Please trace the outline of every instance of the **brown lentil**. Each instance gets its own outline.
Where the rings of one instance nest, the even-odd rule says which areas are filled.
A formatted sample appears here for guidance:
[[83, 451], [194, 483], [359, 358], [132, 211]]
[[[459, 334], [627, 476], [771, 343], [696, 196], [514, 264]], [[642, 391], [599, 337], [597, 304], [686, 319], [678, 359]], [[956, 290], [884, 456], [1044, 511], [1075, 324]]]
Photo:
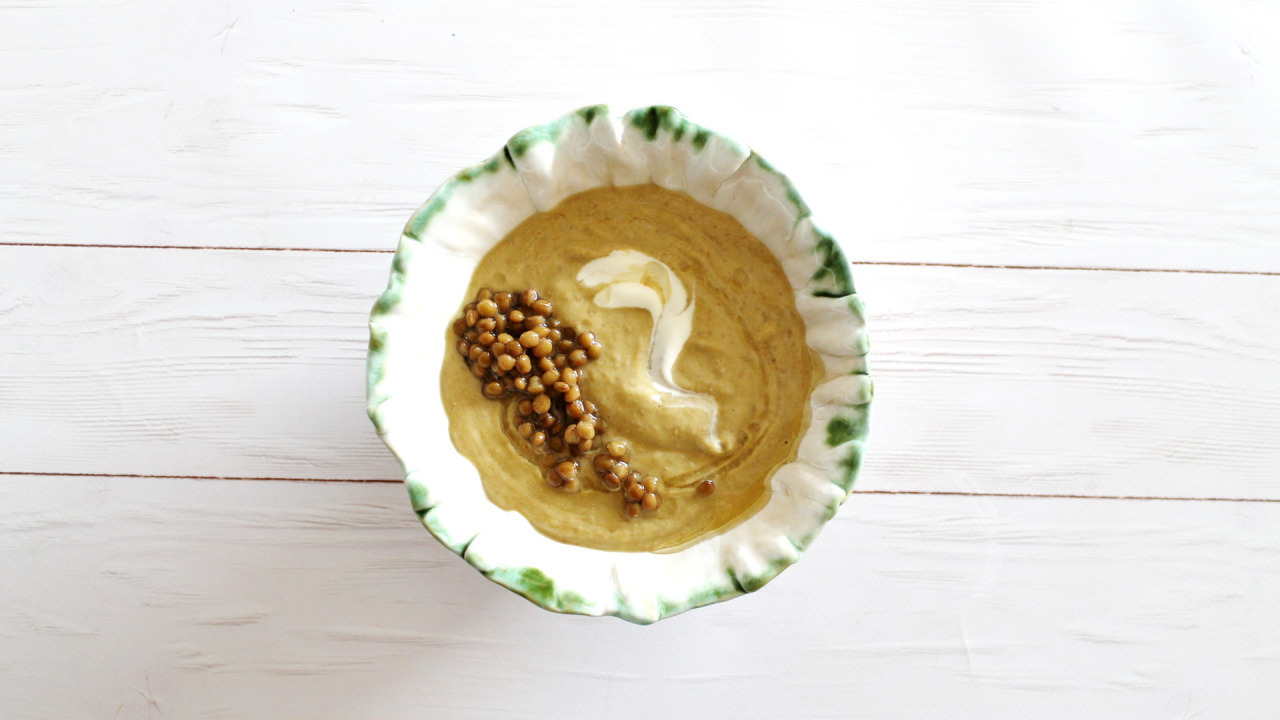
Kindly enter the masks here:
[[714, 493], [716, 487], [714, 481], [709, 479], [703, 481], [698, 485], [697, 490], [698, 494], [702, 497], [708, 497]]
[[630, 519], [636, 519], [640, 514], [640, 505], [637, 503], [630, 502], [626, 503], [625, 510], [626, 516]]
[[645, 494], [642, 499], [641, 504], [642, 508], [647, 511], [654, 511], [660, 506], [660, 500], [656, 494], [651, 492]]
[[533, 402], [533, 408], [538, 414], [546, 413], [550, 410], [552, 402], [550, 396], [544, 393], [537, 396]]
[[625, 497], [632, 502], [639, 502], [644, 496], [646, 494], [643, 486], [638, 483], [633, 483], [626, 486]]

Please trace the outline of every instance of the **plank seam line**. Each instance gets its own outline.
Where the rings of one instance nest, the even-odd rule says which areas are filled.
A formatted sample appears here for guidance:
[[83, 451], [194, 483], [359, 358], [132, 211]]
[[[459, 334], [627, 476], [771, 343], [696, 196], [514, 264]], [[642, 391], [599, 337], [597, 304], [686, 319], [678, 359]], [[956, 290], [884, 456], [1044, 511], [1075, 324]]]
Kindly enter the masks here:
[[[905, 490], [854, 490], [854, 495], [900, 495], [1021, 498], [1150, 501], [1221, 502], [1253, 502], [1280, 503], [1280, 498], [1184, 497], [1166, 496], [1114, 495], [1097, 495], [1054, 493], [1017, 493]], [[375, 478], [301, 478], [279, 477], [166, 475], [144, 474], [0, 471], [0, 476], [69, 477], [133, 478], [144, 479], [182, 479], [205, 480], [305, 482], [317, 483], [336, 482], [396, 484], [404, 482], [399, 479]]]
[[240, 251], [295, 252], [395, 254], [395, 250], [373, 249], [269, 247], [215, 246], [146, 245], [103, 244], [89, 243], [26, 243], [0, 242], [0, 247], [82, 248], [113, 249], [189, 250]]
[[[885, 267], [938, 267], [970, 269], [1101, 272], [1124, 272], [1260, 276], [1280, 276], [1280, 271], [1212, 270], [1165, 268], [1133, 268], [1090, 266], [1085, 267], [1042, 265], [1025, 265], [884, 261], [853, 261], [852, 266]], [[81, 243], [26, 243], [0, 242], [0, 247], [94, 248], [103, 249], [123, 249], [245, 251], [325, 253], [393, 254], [395, 249], [355, 249], [333, 248], [279, 247], [208, 246], [150, 245], [97, 244]]]
[[9, 471], [0, 471], [0, 476], [66, 477], [153, 479], [182, 479], [205, 480], [309, 482], [390, 483], [403, 483], [402, 479], [370, 478], [309, 478], [237, 476], [207, 476], [117, 473], [40, 472]]
[[1092, 272], [1198, 274], [1221, 275], [1280, 276], [1280, 272], [1269, 271], [1219, 270], [1163, 268], [1132, 268], [1089, 266], [1084, 267], [1039, 265], [1006, 265], [927, 262], [872, 261], [863, 262], [853, 261], [852, 266], [945, 267], [949, 268], [1052, 271], [1083, 271]]
[[1251, 502], [1280, 503], [1280, 498], [1254, 498], [1208, 497], [1148, 496], [1134, 495], [1098, 495], [1055, 493], [1010, 493], [988, 492], [938, 491], [888, 490], [871, 490], [867, 491], [855, 491], [854, 494], [880, 495], [922, 495], [945, 496], [982, 497], [1085, 499], [1139, 501], [1176, 501], [1199, 502]]

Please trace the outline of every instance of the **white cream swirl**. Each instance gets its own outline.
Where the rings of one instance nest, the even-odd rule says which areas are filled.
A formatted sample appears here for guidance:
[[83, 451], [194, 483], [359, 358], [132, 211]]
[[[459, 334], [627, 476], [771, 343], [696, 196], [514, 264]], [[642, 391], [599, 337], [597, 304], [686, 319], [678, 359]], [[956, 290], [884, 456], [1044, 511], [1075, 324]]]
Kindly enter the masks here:
[[722, 452], [722, 447], [717, 432], [718, 407], [715, 398], [708, 394], [692, 392], [679, 386], [673, 378], [674, 366], [692, 332], [695, 302], [679, 278], [666, 264], [644, 253], [633, 250], [617, 250], [606, 256], [587, 263], [578, 272], [577, 281], [588, 287], [605, 286], [594, 296], [594, 303], [605, 308], [637, 308], [647, 310], [653, 319], [648, 365], [648, 373], [655, 390], [654, 399], [660, 405], [697, 408], [707, 413], [709, 422], [706, 443], [710, 452]]

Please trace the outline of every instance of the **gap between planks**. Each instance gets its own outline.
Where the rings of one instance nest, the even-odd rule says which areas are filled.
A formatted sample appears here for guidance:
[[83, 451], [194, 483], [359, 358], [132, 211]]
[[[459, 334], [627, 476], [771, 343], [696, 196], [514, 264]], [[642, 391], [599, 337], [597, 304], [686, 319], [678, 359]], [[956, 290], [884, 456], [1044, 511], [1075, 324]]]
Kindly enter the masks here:
[[[1183, 497], [1169, 496], [1101, 495], [1054, 493], [1017, 493], [905, 490], [854, 490], [855, 495], [895, 495], [981, 497], [1053, 499], [1074, 499], [1142, 501], [1280, 503], [1280, 498]], [[404, 482], [399, 479], [375, 478], [309, 478], [230, 476], [206, 476], [138, 474], [0, 471], [0, 476], [21, 477], [77, 477], [155, 479], [172, 479], [325, 483], [395, 484]]]
[[[925, 267], [939, 267], [971, 269], [1110, 272], [1125, 273], [1169, 273], [1256, 276], [1280, 276], [1278, 271], [1219, 270], [1180, 269], [1176, 268], [1135, 268], [1088, 266], [1021, 265], [890, 261], [851, 261], [852, 266]], [[247, 251], [317, 253], [394, 254], [395, 250], [387, 249], [354, 249], [332, 248], [215, 246], [149, 245], [100, 244], [80, 243], [22, 243], [0, 242], [0, 247], [85, 248], [136, 250]]]

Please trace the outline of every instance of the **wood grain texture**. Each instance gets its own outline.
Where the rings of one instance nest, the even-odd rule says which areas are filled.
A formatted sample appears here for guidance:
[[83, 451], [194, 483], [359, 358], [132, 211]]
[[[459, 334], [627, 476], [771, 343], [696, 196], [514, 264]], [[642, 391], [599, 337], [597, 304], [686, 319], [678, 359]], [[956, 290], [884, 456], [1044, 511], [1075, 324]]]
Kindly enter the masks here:
[[[1280, 329], [1260, 308], [1280, 306], [1280, 277], [862, 266], [854, 274], [869, 308], [875, 388], [871, 446], [858, 489], [994, 493], [1279, 499], [1280, 380], [1273, 370], [1280, 348]], [[396, 479], [398, 470], [364, 415], [363, 380], [367, 314], [385, 279], [390, 257], [363, 254], [0, 247], [0, 315], [11, 350], [0, 357], [0, 393], [9, 412], [0, 415], [0, 471], [336, 479]]]
[[399, 478], [397, 464], [376, 437], [364, 411], [364, 371], [368, 313], [386, 281], [390, 255], [9, 247], [0, 249], [0, 314], [12, 350], [0, 356], [0, 395], [8, 401], [0, 425], [9, 436], [0, 441], [0, 471], [70, 472], [313, 478]]
[[1280, 105], [1280, 7], [1254, 2], [1133, 3], [869, 1], [602, 3], [585, 10], [580, 2], [400, 3], [353, 2], [312, 9], [275, 1], [184, 5], [58, 2], [6, 4], [0, 44], [0, 235], [4, 242], [390, 249], [411, 211], [448, 175], [494, 152], [513, 132], [582, 105], [606, 101], [621, 109], [657, 102], [678, 106], [696, 120], [751, 144], [792, 176], [825, 225], [845, 242], [855, 260], [1280, 272], [1273, 241], [1280, 229], [1275, 192], [1280, 173], [1280, 137], [1271, 130]]
[[1154, 273], [862, 267], [854, 272], [871, 313], [871, 365], [877, 393], [872, 412], [872, 438], [861, 489], [925, 489], [939, 491], [1280, 499], [1276, 472], [1280, 459], [1280, 379], [1273, 368], [1280, 353], [1280, 326], [1261, 308], [1280, 307], [1280, 277]]
[[13, 720], [79, 717], [176, 718], [620, 718], [892, 718], [1267, 717], [1280, 705], [1275, 678], [1280, 657], [1280, 506], [1274, 504], [939, 497], [856, 496], [801, 562], [760, 593], [641, 628], [618, 621], [552, 615], [492, 584], [436, 544], [417, 523], [402, 489], [391, 485], [168, 480], [7, 478], [0, 488], [0, 697]]
[[[19, 720], [206, 718], [950, 718], [1266, 718], [1280, 716], [1280, 382], [1278, 378], [1280, 290], [1280, 134], [1280, 4], [1242, 0], [1167, 2], [752, 0], [391, 3], [363, 0], [317, 6], [264, 2], [149, 3], [0, 0], [0, 718]], [[868, 455], [856, 494], [802, 560], [761, 593], [644, 627], [549, 614], [489, 583], [420, 528], [398, 483], [201, 481], [192, 476], [396, 480], [399, 472], [363, 414], [365, 323], [404, 221], [444, 178], [491, 153], [516, 130], [597, 101], [623, 109], [662, 102], [753, 146], [791, 176], [823, 225], [844, 243], [869, 310], [876, 395]], [[1180, 500], [1080, 499], [1071, 495], [1164, 497]]]

